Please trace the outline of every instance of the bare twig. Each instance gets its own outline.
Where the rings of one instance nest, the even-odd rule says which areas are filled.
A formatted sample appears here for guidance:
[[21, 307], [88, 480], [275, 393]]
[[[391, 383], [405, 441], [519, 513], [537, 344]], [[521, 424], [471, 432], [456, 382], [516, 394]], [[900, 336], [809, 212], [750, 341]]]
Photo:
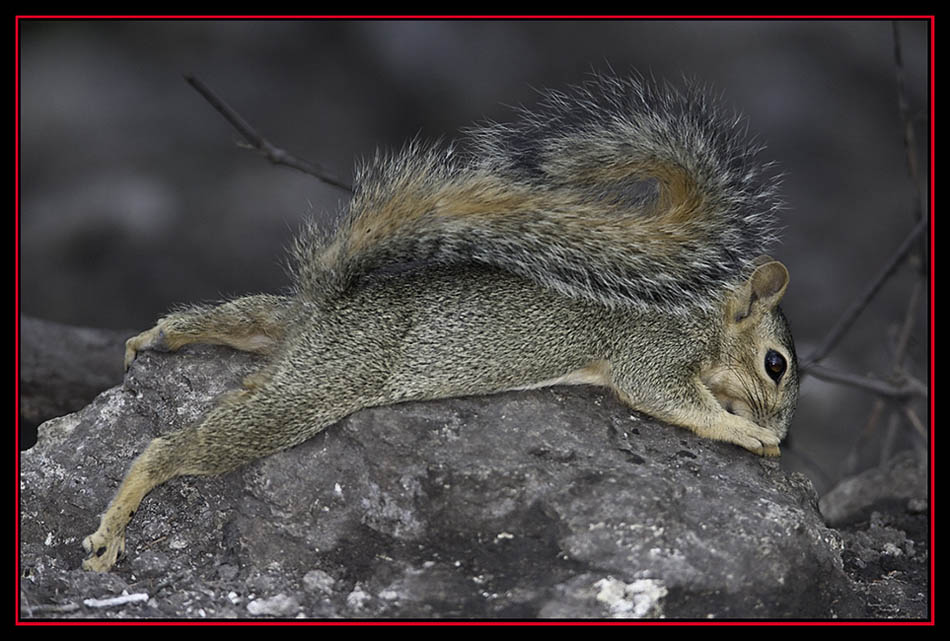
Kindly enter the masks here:
[[898, 109], [903, 128], [904, 150], [908, 176], [912, 184], [913, 202], [912, 216], [915, 222], [915, 226], [890, 261], [846, 312], [821, 344], [807, 360], [805, 368], [817, 377], [855, 386], [877, 394], [866, 426], [846, 459], [853, 464], [857, 461], [857, 443], [876, 431], [885, 409], [889, 409], [887, 427], [880, 442], [879, 462], [883, 463], [890, 455], [902, 416], [916, 433], [926, 440], [927, 433], [913, 406], [917, 397], [929, 397], [929, 387], [906, 372], [905, 363], [924, 288], [926, 244], [921, 241], [914, 256], [919, 277], [915, 282], [908, 298], [903, 319], [897, 330], [893, 353], [891, 380], [902, 381], [902, 385], [893, 385], [882, 380], [845, 374], [817, 366], [817, 362], [827, 354], [895, 269], [911, 252], [917, 239], [929, 225], [929, 215], [924, 211], [917, 157], [917, 147], [906, 95], [902, 45], [898, 21], [893, 21], [892, 26]]
[[923, 206], [923, 200], [920, 193], [920, 186], [916, 149], [916, 141], [912, 119], [910, 118], [905, 86], [905, 75], [903, 63], [902, 43], [900, 34], [899, 23], [895, 19], [892, 23], [896, 76], [898, 95], [898, 107], [901, 119], [904, 126], [904, 144], [907, 169], [911, 180], [914, 193], [914, 209], [915, 219], [919, 220], [924, 217]]
[[895, 372], [900, 372], [904, 369], [903, 365], [909, 345], [913, 327], [916, 321], [920, 303], [920, 297], [923, 292], [923, 284], [921, 280], [917, 280], [914, 284], [911, 294], [908, 299], [908, 302], [903, 323], [898, 333], [894, 354]]
[[200, 80], [191, 74], [185, 74], [185, 80], [197, 91], [238, 131], [249, 145], [258, 150], [269, 160], [273, 163], [291, 167], [307, 174], [313, 176], [326, 183], [347, 191], [352, 192], [352, 186], [336, 176], [324, 167], [306, 160], [300, 159], [275, 146], [255, 130], [246, 120]]
[[918, 222], [904, 240], [889, 260], [864, 290], [841, 316], [838, 321], [821, 343], [804, 361], [800, 369], [809, 374], [813, 367], [829, 353], [873, 298], [882, 286], [900, 265], [914, 246], [914, 242], [929, 225], [929, 217], [925, 217]]
[[144, 544], [144, 549], [150, 549], [151, 547], [160, 543], [167, 539], [167, 536], [163, 536], [148, 542]]
[[909, 406], [905, 404], [903, 409], [904, 414], [908, 421], [913, 427], [920, 437], [926, 442], [928, 435], [927, 430], [914, 410]]
[[866, 390], [883, 397], [894, 399], [907, 399], [916, 396], [926, 398], [929, 392], [927, 386], [916, 378], [909, 377], [900, 385], [896, 385], [883, 380], [839, 371], [818, 365], [810, 365], [809, 373], [819, 379], [831, 382], [839, 383]]
[[[917, 145], [906, 93], [902, 43], [898, 21], [894, 20], [892, 24], [897, 89], [898, 93], [898, 107], [904, 130], [904, 144], [906, 164], [914, 198], [915, 216], [918, 223], [928, 218], [923, 208], [923, 202], [917, 157]], [[924, 289], [922, 277], [915, 284], [908, 300], [903, 322], [898, 333], [894, 357], [894, 375], [899, 378], [903, 376], [905, 360], [913, 328], [916, 322], [920, 306], [919, 301]], [[923, 258], [926, 254], [926, 244], [922, 243], [918, 249], [921, 277], [926, 273]], [[914, 415], [911, 409], [907, 407], [909, 414]]]
[[[829, 353], [852, 324], [914, 247], [916, 239], [929, 227], [929, 217], [923, 209], [917, 163], [916, 142], [913, 131], [913, 124], [910, 118], [904, 83], [903, 58], [899, 27], [896, 21], [892, 23], [893, 30], [895, 63], [898, 89], [898, 106], [903, 125], [905, 154], [909, 177], [913, 183], [914, 195], [914, 207], [913, 211], [916, 224], [889, 260], [865, 289], [842, 315], [835, 325], [816, 349], [803, 361], [802, 368], [806, 373]], [[908, 326], [906, 321], [900, 335], [906, 335]], [[912, 319], [908, 313], [905, 318]]]

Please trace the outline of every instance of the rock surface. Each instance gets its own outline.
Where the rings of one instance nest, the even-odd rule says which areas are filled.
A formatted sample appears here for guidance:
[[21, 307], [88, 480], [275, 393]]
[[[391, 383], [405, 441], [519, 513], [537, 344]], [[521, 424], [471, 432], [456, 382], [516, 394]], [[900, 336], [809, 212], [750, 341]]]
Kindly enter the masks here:
[[920, 452], [904, 451], [880, 467], [869, 470], [843, 481], [821, 498], [819, 505], [827, 523], [838, 526], [844, 545], [842, 556], [845, 569], [866, 606], [867, 617], [901, 618], [927, 617], [932, 611], [930, 588], [931, 562], [930, 502], [928, 496], [928, 459]]
[[18, 378], [19, 388], [19, 412], [21, 449], [31, 447], [35, 441], [35, 428], [44, 421], [84, 408], [96, 395], [122, 381], [122, 357], [125, 340], [138, 332], [77, 327], [21, 315], [19, 322]]
[[873, 608], [846, 569], [845, 537], [824, 525], [809, 481], [734, 446], [707, 441], [629, 411], [605, 392], [591, 387], [557, 388], [360, 410], [306, 443], [219, 478], [180, 477], [156, 489], [145, 500], [128, 529], [127, 552], [110, 574], [82, 572], [81, 538], [92, 531], [131, 461], [153, 437], [196, 421], [218, 395], [255, 368], [256, 358], [223, 348], [201, 346], [174, 354], [140, 353], [121, 386], [105, 391], [83, 410], [43, 424], [37, 445], [20, 456], [20, 617], [25, 618], [447, 618], [813, 618], [927, 615]]
[[925, 511], [928, 504], [927, 471], [927, 458], [909, 450], [893, 457], [886, 465], [868, 470], [841, 482], [821, 498], [819, 507], [827, 523], [833, 526], [841, 526], [868, 520], [876, 510], [888, 510], [893, 507], [902, 508], [906, 506], [911, 513]]

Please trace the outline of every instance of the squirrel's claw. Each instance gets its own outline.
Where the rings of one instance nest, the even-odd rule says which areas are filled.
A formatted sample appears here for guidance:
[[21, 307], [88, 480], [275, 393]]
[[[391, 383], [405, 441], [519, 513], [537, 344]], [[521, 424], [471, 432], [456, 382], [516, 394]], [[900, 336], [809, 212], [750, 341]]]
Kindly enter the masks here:
[[128, 371], [138, 352], [143, 350], [160, 348], [163, 344], [165, 335], [160, 323], [154, 327], [131, 338], [126, 341], [124, 363], [125, 370]]
[[84, 539], [82, 544], [84, 549], [91, 554], [82, 563], [83, 569], [98, 572], [106, 572], [112, 568], [119, 556], [125, 553], [125, 539], [124, 532], [116, 534], [104, 531], [101, 525], [98, 530]]

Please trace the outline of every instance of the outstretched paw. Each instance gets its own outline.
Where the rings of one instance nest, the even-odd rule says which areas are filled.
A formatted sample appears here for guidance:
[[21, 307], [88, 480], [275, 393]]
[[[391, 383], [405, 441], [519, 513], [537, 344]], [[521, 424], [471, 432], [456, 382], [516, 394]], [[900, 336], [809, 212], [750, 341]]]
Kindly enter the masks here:
[[125, 538], [124, 533], [112, 533], [100, 526], [98, 530], [84, 539], [82, 544], [84, 549], [91, 554], [82, 563], [83, 569], [98, 572], [107, 572], [115, 563], [119, 556], [125, 553]]

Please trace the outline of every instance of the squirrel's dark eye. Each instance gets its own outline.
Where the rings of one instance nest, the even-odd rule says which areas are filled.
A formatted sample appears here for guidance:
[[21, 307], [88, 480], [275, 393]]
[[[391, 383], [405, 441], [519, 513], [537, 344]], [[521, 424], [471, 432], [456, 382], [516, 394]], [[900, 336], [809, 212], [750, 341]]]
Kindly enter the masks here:
[[781, 354], [774, 350], [769, 350], [766, 355], [764, 363], [766, 372], [772, 380], [778, 383], [782, 376], [785, 372], [787, 367], [786, 359]]

